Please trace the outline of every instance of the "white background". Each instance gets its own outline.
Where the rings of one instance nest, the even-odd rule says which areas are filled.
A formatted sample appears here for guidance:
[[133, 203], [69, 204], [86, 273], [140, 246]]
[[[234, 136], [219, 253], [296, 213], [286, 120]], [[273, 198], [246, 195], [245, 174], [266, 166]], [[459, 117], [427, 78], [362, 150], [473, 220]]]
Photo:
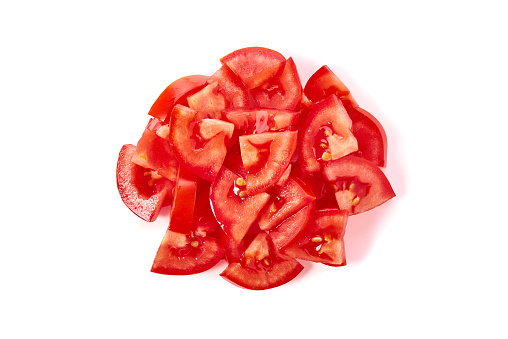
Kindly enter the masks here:
[[[508, 61], [506, 12], [501, 1], [313, 1], [306, 2], [248, 1], [212, 2], [30, 1], [4, 2], [0, 5], [1, 187], [2, 194], [0, 240], [0, 338], [153, 338], [157, 337], [294, 338], [325, 336], [348, 338], [450, 338], [454, 337], [507, 338], [507, 223], [506, 134]], [[124, 143], [136, 143], [148, 120], [147, 111], [162, 90], [172, 81], [189, 74], [211, 74], [220, 66], [219, 58], [238, 48], [257, 45], [272, 48], [294, 58], [304, 83], [313, 72], [326, 63], [346, 84], [360, 105], [378, 117], [388, 134], [388, 164], [385, 172], [398, 196], [376, 210], [350, 218], [346, 236], [347, 266], [340, 268], [304, 263], [306, 269], [292, 282], [276, 289], [256, 292], [237, 288], [219, 277], [225, 262], [207, 272], [196, 276], [174, 277], [150, 273], [151, 264], [168, 222], [168, 210], [154, 223], [148, 224], [135, 217], [120, 201], [114, 177], [118, 152]]]

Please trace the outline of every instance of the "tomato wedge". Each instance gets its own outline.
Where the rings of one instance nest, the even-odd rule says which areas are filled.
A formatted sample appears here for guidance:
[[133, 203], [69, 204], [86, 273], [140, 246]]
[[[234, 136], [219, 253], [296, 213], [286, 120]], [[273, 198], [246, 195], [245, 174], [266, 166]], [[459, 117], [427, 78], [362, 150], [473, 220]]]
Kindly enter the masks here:
[[269, 230], [268, 233], [275, 246], [279, 251], [289, 245], [292, 241], [300, 236], [306, 229], [309, 223], [313, 221], [315, 206], [315, 201], [309, 203], [274, 227]]
[[276, 184], [290, 163], [297, 146], [297, 131], [288, 131], [284, 132], [271, 132], [240, 136], [239, 138], [242, 161], [247, 174], [245, 179], [246, 183], [246, 191], [248, 195], [252, 195], [266, 191]]
[[247, 90], [257, 87], [267, 82], [282, 71], [286, 60], [282, 54], [273, 50], [261, 47], [248, 47], [233, 52], [221, 58], [221, 63], [228, 66], [241, 80], [245, 86]]
[[304, 125], [306, 129], [300, 133], [300, 137], [299, 158], [302, 171], [306, 174], [311, 174], [321, 169], [321, 164], [345, 156], [358, 150], [358, 143], [351, 130], [352, 122], [342, 104], [335, 95], [333, 95], [315, 105], [306, 120]]
[[192, 75], [183, 77], [171, 83], [159, 96], [150, 109], [148, 114], [151, 116], [167, 123], [169, 120], [173, 107], [182, 100], [186, 99], [187, 95], [205, 86], [209, 77], [204, 75]]
[[187, 102], [189, 107], [197, 111], [197, 115], [196, 119], [199, 120], [206, 118], [219, 119], [221, 118], [221, 111], [230, 105], [229, 104], [224, 95], [219, 92], [218, 82], [212, 82], [199, 91], [194, 94], [187, 97]]
[[240, 135], [279, 131], [287, 130], [298, 123], [299, 116], [299, 112], [288, 110], [252, 108], [235, 108], [233, 109], [222, 110], [222, 114], [225, 120], [229, 121], [235, 125], [235, 129]]
[[282, 255], [274, 248], [268, 235], [261, 231], [252, 241], [245, 250], [241, 262], [230, 262], [228, 266], [220, 275], [228, 281], [236, 285], [253, 290], [263, 290], [273, 288], [284, 284], [292, 280], [303, 270], [303, 266], [295, 259], [287, 256]]
[[225, 121], [214, 119], [195, 120], [197, 111], [181, 105], [176, 105], [173, 110], [170, 122], [169, 143], [176, 157], [183, 166], [200, 177], [206, 180], [213, 181], [220, 169], [226, 155], [227, 150], [226, 146], [234, 131], [234, 125]]
[[173, 202], [171, 208], [170, 221], [168, 229], [177, 232], [185, 234], [189, 234], [193, 228], [194, 206], [195, 208], [197, 189], [197, 178], [195, 174], [187, 170], [184, 166], [180, 166], [178, 172], [178, 178], [174, 190]]
[[305, 95], [313, 102], [318, 102], [326, 98], [331, 95], [336, 95], [342, 102], [347, 102], [354, 107], [358, 106], [356, 102], [353, 98], [349, 90], [339, 78], [328, 66], [324, 65], [313, 74], [308, 80], [305, 86], [304, 91]]
[[298, 259], [322, 263], [333, 266], [342, 266], [346, 265], [346, 259], [344, 245], [344, 236], [348, 215], [347, 211], [341, 211], [337, 209], [322, 210], [315, 211], [314, 216], [314, 221], [310, 224], [305, 232], [295, 243], [284, 249], [284, 253]]
[[157, 174], [157, 172], [134, 164], [131, 160], [137, 146], [126, 144], [120, 149], [117, 165], [116, 177], [117, 181], [117, 187], [122, 200], [127, 207], [135, 214], [142, 219], [148, 222], [155, 221], [159, 215], [160, 209], [164, 206], [166, 197], [171, 194], [173, 183]]
[[339, 208], [348, 211], [350, 215], [362, 213], [384, 203], [395, 196], [395, 194], [388, 180], [380, 168], [368, 160], [350, 155], [346, 157], [326, 163], [323, 169], [323, 175], [333, 189]]
[[225, 248], [219, 240], [210, 236], [199, 236], [192, 234], [188, 235], [168, 230], [167, 230], [157, 252], [152, 266], [151, 271], [155, 273], [170, 275], [187, 275], [201, 273], [215, 266], [223, 257], [225, 252]]
[[229, 103], [229, 107], [245, 107], [249, 106], [250, 101], [248, 92], [247, 90], [241, 81], [228, 67], [224, 65], [217, 71], [208, 79], [208, 83], [218, 82], [218, 91], [223, 94]]
[[223, 229], [227, 236], [231, 237], [238, 244], [247, 233], [252, 224], [256, 221], [258, 214], [271, 197], [266, 193], [261, 193], [254, 195], [247, 195], [244, 185], [238, 185], [243, 183], [242, 178], [225, 167], [223, 167], [216, 179], [211, 185], [210, 194], [210, 200], [214, 214], [216, 219]]

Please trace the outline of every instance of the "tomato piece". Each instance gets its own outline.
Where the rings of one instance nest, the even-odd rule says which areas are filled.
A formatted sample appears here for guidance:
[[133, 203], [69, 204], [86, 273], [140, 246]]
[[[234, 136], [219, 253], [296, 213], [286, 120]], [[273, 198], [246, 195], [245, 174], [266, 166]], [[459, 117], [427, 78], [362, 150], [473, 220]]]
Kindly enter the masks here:
[[284, 69], [281, 75], [272, 79], [269, 83], [259, 88], [253, 89], [251, 93], [255, 102], [258, 107], [262, 107], [280, 109], [295, 110], [301, 100], [303, 90], [298, 72], [295, 64], [292, 58], [290, 58], [286, 61]]
[[283, 249], [295, 239], [297, 238], [304, 232], [308, 225], [313, 219], [315, 207], [315, 201], [309, 203], [274, 227], [269, 230], [268, 233], [273, 242], [275, 247], [279, 250]]
[[223, 118], [235, 125], [235, 129], [240, 135], [251, 134], [256, 134], [260, 133], [287, 130], [298, 123], [299, 116], [299, 112], [287, 110], [270, 109], [250, 108], [235, 108], [222, 111]]
[[333, 266], [342, 266], [346, 265], [346, 260], [344, 244], [344, 236], [348, 215], [347, 211], [341, 211], [336, 209], [314, 211], [314, 220], [308, 227], [304, 234], [282, 252], [293, 257], [299, 259], [322, 263]]
[[269, 230], [280, 223], [304, 206], [315, 200], [315, 197], [312, 191], [302, 182], [295, 177], [290, 175], [285, 186], [276, 188], [270, 200], [260, 213], [258, 219], [259, 226], [261, 230]]
[[159, 175], [154, 171], [135, 164], [131, 161], [137, 146], [126, 144], [120, 149], [117, 165], [116, 175], [118, 191], [124, 204], [135, 214], [142, 219], [148, 222], [152, 222], [158, 217], [160, 210], [164, 205], [166, 197], [171, 194], [173, 183]]
[[132, 162], [138, 165], [155, 171], [160, 175], [175, 183], [179, 164], [170, 147], [167, 137], [169, 130], [168, 125], [161, 123], [157, 118], [151, 118], [141, 137], [137, 143], [135, 152], [132, 157]]
[[171, 83], [159, 96], [150, 109], [148, 114], [151, 116], [167, 123], [169, 120], [173, 107], [191, 93], [205, 86], [209, 77], [204, 75], [193, 75], [189, 76], [183, 77]]
[[197, 111], [197, 115], [196, 119], [199, 120], [206, 118], [219, 119], [221, 118], [221, 111], [230, 105], [229, 104], [224, 95], [219, 92], [218, 86], [218, 82], [212, 82], [196, 93], [187, 97], [187, 102], [189, 107]]
[[212, 183], [210, 191], [210, 200], [215, 217], [227, 236], [231, 237], [238, 244], [247, 233], [252, 224], [256, 221], [258, 214], [271, 197], [266, 193], [261, 193], [254, 195], [247, 195], [244, 185], [238, 185], [238, 183], [242, 184], [242, 178], [224, 166], [219, 173], [216, 180]]
[[208, 79], [208, 83], [212, 83], [216, 82], [218, 85], [218, 91], [223, 94], [228, 101], [230, 107], [245, 107], [250, 106], [250, 100], [248, 92], [245, 87], [241, 81], [228, 67], [224, 65], [217, 71]]
[[245, 250], [241, 261], [237, 262], [230, 262], [228, 266], [220, 275], [227, 280], [232, 283], [245, 288], [253, 290], [261, 290], [273, 288], [284, 284], [292, 280], [303, 270], [303, 266], [293, 258], [279, 254], [274, 247], [268, 235], [261, 231], [252, 241]]
[[358, 152], [355, 154], [372, 162], [378, 166], [382, 167], [386, 167], [387, 139], [386, 134], [384, 129], [378, 120], [371, 114], [367, 111], [357, 106], [352, 105], [347, 101], [343, 103], [352, 121], [352, 132], [358, 142]]
[[167, 230], [157, 252], [152, 266], [151, 271], [155, 273], [170, 275], [187, 275], [201, 273], [215, 266], [223, 257], [225, 252], [225, 248], [218, 239], [210, 236], [200, 236], [193, 234], [182, 234], [171, 230]]
[[193, 228], [194, 207], [195, 207], [197, 187], [197, 176], [188, 170], [183, 166], [179, 166], [178, 177], [174, 190], [173, 200], [171, 208], [169, 229], [173, 231], [185, 234], [189, 234]]
[[326, 98], [331, 95], [336, 95], [342, 102], [347, 102], [354, 107], [358, 106], [351, 94], [349, 90], [339, 78], [328, 66], [324, 65], [313, 74], [308, 80], [305, 86], [304, 91], [305, 95], [313, 102], [318, 102]]
[[324, 163], [345, 156], [358, 150], [358, 144], [356, 139], [351, 130], [352, 126], [352, 122], [348, 115], [346, 110], [336, 96], [333, 95], [315, 105], [304, 123], [305, 128], [300, 134], [299, 158], [302, 171], [306, 174], [310, 174], [319, 171]]
[[248, 91], [265, 83], [273, 77], [277, 75], [282, 71], [286, 61], [285, 57], [280, 53], [270, 49], [259, 47], [248, 47], [233, 52], [220, 59], [221, 63], [228, 66], [241, 80], [245, 86]]
[[210, 199], [210, 192], [211, 182], [198, 178], [197, 185], [196, 201], [195, 203], [194, 214], [192, 222], [193, 226], [193, 230], [195, 234], [203, 236], [211, 234], [216, 234], [216, 231], [220, 228], [211, 208]]
[[239, 136], [239, 140], [242, 160], [244, 167], [247, 172], [245, 180], [246, 182], [246, 191], [248, 195], [251, 195], [266, 191], [276, 184], [289, 165], [297, 146], [297, 131], [288, 131], [284, 132], [269, 132], [265, 133]]
[[380, 168], [368, 160], [350, 155], [346, 157], [326, 163], [323, 168], [323, 174], [326, 179], [333, 189], [339, 208], [347, 211], [351, 214], [358, 214], [378, 206], [396, 196], [388, 180]]
[[169, 143], [176, 157], [183, 166], [200, 177], [206, 180], [213, 181], [217, 175], [221, 167], [227, 152], [226, 146], [234, 131], [234, 124], [215, 119], [204, 119], [199, 121], [194, 118], [198, 112], [190, 108], [177, 104], [173, 110], [170, 122]]

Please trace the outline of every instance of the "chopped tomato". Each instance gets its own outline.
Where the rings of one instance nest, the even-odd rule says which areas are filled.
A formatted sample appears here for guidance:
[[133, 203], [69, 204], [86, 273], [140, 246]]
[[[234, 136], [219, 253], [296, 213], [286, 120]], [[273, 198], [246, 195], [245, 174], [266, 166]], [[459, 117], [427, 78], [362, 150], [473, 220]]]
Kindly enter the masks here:
[[247, 90], [258, 87], [280, 73], [283, 69], [286, 60], [284, 56], [278, 52], [266, 48], [258, 47], [248, 47], [233, 52], [221, 58], [221, 63], [225, 65], [230, 69], [241, 79]]
[[295, 278], [303, 269], [302, 265], [292, 257], [281, 255], [274, 247], [268, 235], [261, 231], [252, 241], [243, 253], [242, 259], [238, 262], [230, 262], [227, 268], [221, 274], [222, 277], [234, 284], [252, 290], [261, 290], [273, 288], [284, 284]]
[[179, 166], [178, 177], [174, 190], [173, 201], [171, 208], [170, 221], [168, 229], [177, 232], [185, 234], [189, 234], [193, 228], [193, 221], [197, 190], [197, 178], [195, 174], [189, 171], [184, 166]]
[[151, 271], [155, 273], [170, 275], [187, 275], [201, 273], [215, 266], [223, 257], [225, 252], [225, 248], [219, 240], [210, 236], [200, 236], [192, 234], [189, 235], [167, 230], [158, 250], [152, 266]]
[[230, 107], [248, 107], [250, 103], [249, 95], [247, 90], [239, 78], [226, 66], [222, 66], [219, 70], [214, 73], [208, 80], [208, 83], [218, 83], [218, 91], [223, 94], [228, 101]]
[[284, 173], [290, 163], [297, 146], [297, 131], [287, 131], [285, 132], [271, 132], [240, 136], [239, 140], [242, 160], [245, 169], [247, 173], [245, 180], [247, 194], [251, 195], [266, 191], [275, 185]]
[[304, 130], [300, 134], [299, 157], [301, 168], [304, 173], [309, 174], [319, 171], [323, 163], [336, 159], [357, 151], [358, 147], [357, 141], [351, 130], [352, 123], [342, 103], [333, 95], [315, 105], [306, 120], [304, 126]]
[[221, 111], [227, 108], [229, 105], [224, 95], [219, 92], [218, 82], [212, 82], [206, 86], [198, 92], [192, 95], [187, 97], [187, 102], [189, 107], [197, 111], [196, 119], [199, 120], [206, 118], [219, 119], [221, 118]]
[[286, 254], [298, 259], [307, 260], [322, 263], [333, 266], [341, 266], [346, 265], [346, 261], [344, 245], [344, 237], [348, 213], [337, 209], [323, 210], [315, 211], [314, 216], [314, 220], [309, 226], [301, 237], [283, 251]]
[[222, 114], [225, 120], [232, 122], [235, 126], [235, 129], [240, 135], [279, 131], [287, 130], [298, 123], [299, 112], [287, 110], [252, 108], [235, 108], [233, 109], [223, 110]]
[[135, 164], [131, 161], [133, 155], [136, 149], [135, 145], [127, 144], [122, 147], [119, 154], [116, 173], [117, 185], [121, 198], [125, 205], [136, 215], [147, 222], [151, 222], [156, 220], [159, 214], [160, 210], [164, 205], [166, 197], [171, 194], [173, 183], [159, 175], [154, 171]]
[[181, 164], [189, 170], [205, 180], [213, 181], [217, 175], [221, 167], [227, 152], [227, 144], [233, 133], [234, 125], [230, 123], [215, 119], [204, 119], [200, 121], [195, 119], [197, 111], [181, 105], [177, 105], [173, 110], [170, 125], [169, 142], [175, 155]]
[[349, 90], [339, 78], [331, 70], [328, 66], [324, 65], [313, 74], [306, 83], [304, 90], [305, 95], [313, 102], [318, 102], [326, 98], [331, 95], [336, 95], [342, 102], [347, 102], [354, 107], [358, 106], [356, 102], [353, 98]]
[[296, 212], [288, 217], [279, 224], [268, 231], [268, 233], [273, 242], [275, 247], [279, 250], [283, 249], [295, 239], [299, 237], [306, 229], [309, 223], [313, 221], [313, 217], [315, 208], [315, 202], [313, 201], [306, 205]]
[[159, 96], [152, 106], [148, 114], [153, 117], [165, 122], [169, 122], [170, 115], [172, 110], [175, 105], [185, 99], [188, 94], [198, 90], [203, 87], [204, 87], [209, 77], [202, 75], [191, 75], [179, 79], [170, 84]]
[[343, 158], [326, 163], [323, 169], [323, 174], [335, 193], [335, 197], [340, 209], [348, 211], [351, 215], [360, 213], [371, 209], [382, 204], [395, 196], [395, 194], [388, 180], [380, 168], [371, 162], [365, 159], [353, 156], [348, 156]]

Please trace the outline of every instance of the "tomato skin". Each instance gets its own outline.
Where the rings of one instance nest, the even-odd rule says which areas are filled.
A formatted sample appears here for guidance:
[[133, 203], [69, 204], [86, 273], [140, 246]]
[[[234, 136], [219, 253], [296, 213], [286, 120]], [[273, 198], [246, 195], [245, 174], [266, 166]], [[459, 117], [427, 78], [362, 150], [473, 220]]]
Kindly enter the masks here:
[[[214, 180], [221, 167], [227, 152], [227, 144], [233, 133], [234, 125], [230, 123], [214, 119], [204, 119], [196, 122], [195, 118], [197, 111], [181, 105], [176, 105], [173, 110], [170, 122], [169, 143], [175, 156], [181, 164], [201, 178], [210, 181]], [[204, 145], [196, 146], [195, 138], [204, 139]], [[206, 126], [206, 128], [199, 128], [199, 137], [191, 126], [202, 127]], [[205, 131], [208, 135], [203, 135]]]
[[253, 89], [251, 92], [255, 102], [258, 107], [271, 108], [285, 110], [295, 110], [301, 101], [303, 91], [299, 75], [295, 64], [292, 58], [289, 58], [286, 62], [283, 71], [281, 75], [272, 79], [268, 84], [262, 87]]
[[189, 275], [203, 272], [213, 267], [224, 257], [225, 249], [219, 240], [210, 236], [204, 236], [186, 235], [169, 230], [167, 230], [162, 242], [156, 254], [151, 270], [151, 272], [168, 275]]
[[322, 210], [315, 211], [313, 221], [302, 235], [292, 244], [282, 251], [286, 254], [298, 259], [306, 260], [326, 264], [332, 266], [342, 266], [346, 265], [346, 259], [344, 245], [344, 238], [348, 215], [348, 211], [341, 211], [337, 209]]
[[217, 221], [227, 235], [237, 243], [239, 243], [247, 233], [252, 224], [256, 221], [258, 214], [268, 201], [270, 199], [270, 195], [266, 193], [261, 193], [249, 196], [245, 194], [243, 198], [239, 196], [239, 189], [236, 185], [236, 181], [240, 177], [225, 167], [223, 167], [219, 173], [216, 180], [212, 183], [210, 191], [210, 200], [213, 212]]
[[[351, 155], [339, 159], [331, 161], [325, 164], [323, 168], [323, 174], [330, 186], [334, 186], [335, 196], [340, 209], [344, 209], [348, 211], [350, 215], [357, 214], [367, 211], [384, 203], [396, 195], [388, 180], [381, 169], [373, 163], [365, 159]], [[337, 182], [345, 183], [356, 179], [355, 189], [350, 185], [344, 189], [338, 188]]]
[[169, 85], [159, 96], [154, 103], [148, 113], [151, 116], [167, 123], [168, 122], [173, 108], [180, 100], [184, 98], [190, 93], [199, 89], [205, 85], [209, 77], [204, 75], [193, 75], [189, 76], [186, 76], [176, 80]]
[[193, 173], [189, 171], [183, 166], [179, 166], [178, 177], [174, 190], [173, 200], [171, 208], [170, 221], [168, 229], [178, 233], [189, 234], [193, 228], [193, 221], [197, 190], [197, 176]]
[[354, 107], [358, 106], [356, 102], [353, 98], [349, 90], [339, 78], [333, 72], [328, 66], [324, 65], [311, 76], [305, 85], [304, 92], [307, 98], [316, 103], [326, 98], [331, 95], [336, 95], [342, 102], [347, 102]]
[[173, 185], [168, 179], [162, 179], [156, 180], [161, 184], [154, 187], [155, 192], [144, 193], [140, 184], [140, 180], [145, 185], [152, 178], [148, 178], [143, 174], [151, 172], [138, 165], [134, 164], [131, 160], [136, 148], [134, 145], [126, 144], [120, 149], [117, 165], [116, 175], [118, 191], [124, 204], [135, 214], [142, 219], [148, 222], [152, 222], [156, 220], [167, 196], [171, 194]]
[[[243, 252], [243, 255], [235, 255], [229, 256], [230, 260], [228, 266], [220, 275], [228, 281], [238, 286], [252, 290], [264, 290], [280, 286], [292, 280], [303, 270], [303, 266], [295, 259], [281, 254], [274, 248], [269, 236], [263, 232], [259, 232]], [[238, 258], [238, 261], [230, 261], [235, 259], [233, 258]]]
[[282, 71], [286, 60], [284, 56], [278, 52], [273, 50], [261, 47], [249, 47], [237, 50], [221, 58], [221, 63], [225, 65], [230, 69], [241, 79], [247, 90], [249, 90], [262, 85]]

